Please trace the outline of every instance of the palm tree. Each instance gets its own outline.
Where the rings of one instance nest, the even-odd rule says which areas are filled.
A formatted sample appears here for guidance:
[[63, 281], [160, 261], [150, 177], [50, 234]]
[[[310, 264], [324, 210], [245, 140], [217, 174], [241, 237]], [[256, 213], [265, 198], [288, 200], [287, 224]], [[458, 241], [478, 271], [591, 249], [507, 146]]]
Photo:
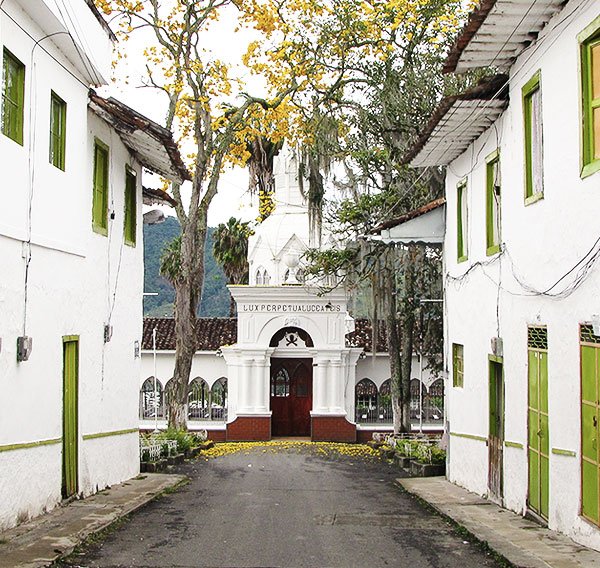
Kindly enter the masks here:
[[[249, 226], [249, 222], [243, 222], [233, 217], [231, 217], [226, 224], [221, 223], [216, 229], [213, 234], [213, 253], [216, 260], [221, 265], [229, 284], [247, 284], [249, 276], [249, 267], [247, 259], [248, 247], [248, 238], [252, 231]], [[231, 318], [235, 315], [235, 302], [231, 296], [230, 311]]]

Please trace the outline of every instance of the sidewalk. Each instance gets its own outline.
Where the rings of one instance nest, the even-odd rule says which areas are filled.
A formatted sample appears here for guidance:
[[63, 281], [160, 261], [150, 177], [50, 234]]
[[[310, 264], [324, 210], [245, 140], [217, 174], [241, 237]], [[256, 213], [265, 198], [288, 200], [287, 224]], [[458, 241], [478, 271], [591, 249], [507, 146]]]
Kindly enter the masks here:
[[478, 539], [487, 543], [489, 547], [519, 568], [587, 568], [600, 567], [600, 553], [577, 544], [566, 536], [548, 529], [494, 504], [449, 482], [440, 476], [430, 478], [416, 478], [398, 479], [397, 483], [407, 491], [421, 498], [437, 510], [465, 528]]
[[112, 487], [82, 500], [76, 500], [63, 507], [59, 507], [48, 513], [0, 534], [0, 568], [26, 567], [30, 568], [47, 566], [59, 557], [71, 552], [75, 546], [88, 536], [102, 529], [148, 502], [160, 493], [175, 486], [185, 480], [185, 476], [164, 474], [143, 474], [138, 477]]

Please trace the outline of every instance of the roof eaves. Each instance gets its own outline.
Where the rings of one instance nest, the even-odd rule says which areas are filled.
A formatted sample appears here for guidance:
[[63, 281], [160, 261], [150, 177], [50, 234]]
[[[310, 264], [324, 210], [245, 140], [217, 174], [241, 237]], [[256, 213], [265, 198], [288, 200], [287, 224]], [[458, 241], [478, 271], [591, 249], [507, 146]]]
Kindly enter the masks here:
[[108, 24], [96, 6], [93, 0], [85, 0], [89, 8], [98, 21], [109, 37], [113, 42], [117, 42], [117, 37]]
[[472, 12], [450, 51], [443, 67], [443, 73], [463, 72], [469, 69], [488, 67], [492, 66], [500, 70], [507, 70], [523, 50], [534, 41], [553, 15], [562, 9], [568, 0], [481, 0], [479, 7]]
[[396, 218], [391, 219], [380, 224], [370, 231], [371, 234], [375, 234], [380, 232], [383, 230], [398, 226], [411, 220], [421, 216], [445, 205], [446, 200], [443, 196], [426, 204], [416, 209]]
[[467, 22], [460, 33], [449, 53], [442, 69], [443, 73], [450, 73], [455, 71], [459, 60], [463, 52], [478, 31], [492, 9], [498, 0], [482, 0], [478, 8], [471, 12]]
[[177, 204], [176, 200], [165, 191], [159, 189], [143, 187], [143, 192], [144, 204], [148, 205], [159, 204], [163, 205], [165, 204], [175, 208]]
[[[98, 95], [91, 89], [89, 95], [92, 110], [108, 121], [119, 133], [123, 141], [145, 167], [155, 172], [156, 167], [148, 163], [147, 159], [129, 142], [124, 139], [124, 134], [131, 134], [138, 130], [147, 134], [161, 145], [162, 145], [168, 155], [173, 172], [181, 179], [177, 181], [190, 181], [191, 177], [183, 162], [178, 148], [170, 131], [121, 102], [111, 97], [107, 99]], [[156, 172], [171, 178], [166, 172]], [[94, 108], [95, 104], [98, 109]]]
[[503, 74], [498, 74], [491, 77], [485, 78], [474, 87], [461, 94], [446, 97], [441, 100], [438, 106], [432, 115], [423, 132], [411, 149], [402, 159], [402, 164], [411, 164], [424, 148], [437, 127], [456, 102], [467, 101], [478, 101], [489, 102], [496, 99], [503, 102], [504, 108], [508, 102], [508, 76]]

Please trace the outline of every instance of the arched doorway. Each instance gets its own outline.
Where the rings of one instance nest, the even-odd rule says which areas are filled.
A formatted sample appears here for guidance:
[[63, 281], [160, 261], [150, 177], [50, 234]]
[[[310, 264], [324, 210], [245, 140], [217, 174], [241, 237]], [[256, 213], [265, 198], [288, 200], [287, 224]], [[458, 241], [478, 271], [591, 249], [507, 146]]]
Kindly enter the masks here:
[[272, 414], [272, 436], [309, 436], [311, 432], [310, 412], [312, 408], [312, 359], [306, 358], [278, 358], [272, 357], [271, 364], [270, 403]]

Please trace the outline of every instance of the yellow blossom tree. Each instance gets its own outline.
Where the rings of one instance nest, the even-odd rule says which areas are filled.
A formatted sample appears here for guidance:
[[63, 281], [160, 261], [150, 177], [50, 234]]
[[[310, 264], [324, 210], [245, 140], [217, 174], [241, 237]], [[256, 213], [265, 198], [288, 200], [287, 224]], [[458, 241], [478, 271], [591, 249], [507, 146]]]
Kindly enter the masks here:
[[[407, 58], [412, 55], [411, 46], [427, 44], [432, 51], [455, 24], [456, 1], [447, 3], [452, 9], [440, 11], [440, 0], [173, 0], [95, 0], [100, 9], [110, 16], [122, 38], [146, 32], [148, 44], [144, 51], [147, 83], [165, 93], [167, 104], [165, 126], [175, 132], [186, 149], [192, 180], [189, 200], [184, 200], [180, 185], [172, 184], [170, 190], [177, 203], [175, 210], [181, 226], [181, 236], [175, 247], [171, 247], [167, 265], [175, 290], [176, 353], [174, 375], [167, 394], [168, 426], [180, 429], [185, 428], [189, 377], [196, 344], [196, 315], [204, 278], [204, 257], [208, 209], [217, 192], [221, 174], [228, 165], [254, 164], [251, 186], [269, 196], [268, 170], [272, 165], [262, 152], [255, 153], [257, 139], [267, 141], [271, 151], [284, 141], [309, 148], [307, 166], [315, 172], [323, 163], [315, 159], [316, 133], [322, 131], [323, 119], [328, 121], [327, 132], [336, 132], [334, 138], [348, 134], [344, 115], [351, 104], [360, 104], [365, 67], [371, 62], [390, 62], [399, 57]], [[218, 46], [209, 32], [224, 15], [237, 18], [238, 27], [248, 28], [257, 39], [240, 50], [240, 67], [260, 77], [265, 94], [259, 97], [249, 95], [240, 79], [245, 71], [237, 72], [218, 57]], [[266, 198], [260, 215], [267, 216], [271, 208]], [[322, 199], [322, 188], [316, 188], [311, 195]], [[322, 185], [319, 174], [308, 179]], [[416, 38], [417, 33], [426, 33], [426, 42]]]

